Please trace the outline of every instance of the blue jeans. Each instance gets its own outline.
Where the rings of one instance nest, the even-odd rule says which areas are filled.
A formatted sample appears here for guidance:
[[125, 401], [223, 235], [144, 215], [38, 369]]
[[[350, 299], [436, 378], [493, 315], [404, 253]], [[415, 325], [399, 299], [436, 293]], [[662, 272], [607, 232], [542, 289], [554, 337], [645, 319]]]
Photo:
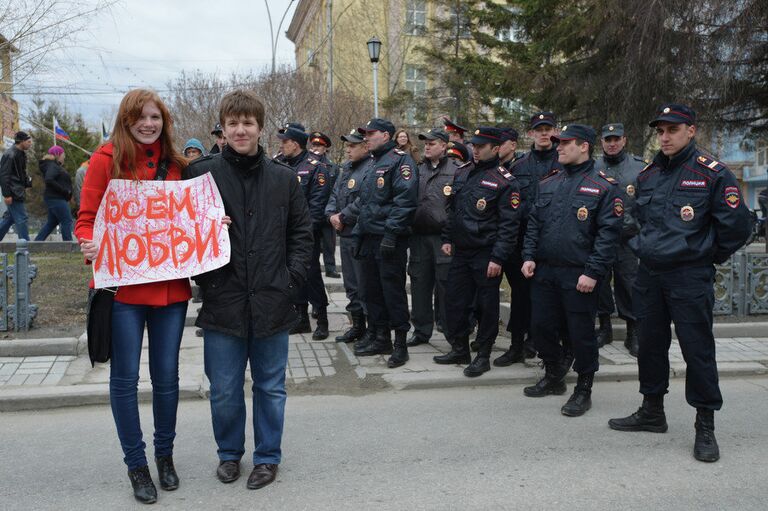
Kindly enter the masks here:
[[2, 240], [9, 230], [11, 226], [15, 224], [15, 229], [19, 239], [29, 240], [28, 226], [27, 224], [28, 218], [24, 203], [19, 201], [14, 200], [11, 205], [7, 205], [7, 209], [0, 221], [0, 241]]
[[48, 217], [46, 223], [43, 225], [34, 241], [43, 241], [47, 238], [57, 225], [61, 226], [62, 241], [72, 241], [72, 227], [73, 221], [71, 212], [67, 201], [63, 199], [43, 198], [48, 208]]
[[210, 401], [214, 434], [218, 447], [218, 456], [221, 461], [239, 461], [245, 452], [245, 436], [246, 408], [244, 394], [244, 378], [246, 362], [250, 362], [253, 394], [253, 421], [255, 448], [253, 455], [253, 465], [262, 463], [279, 464], [281, 460], [281, 445], [286, 397], [285, 378], [288, 350], [288, 331], [262, 338], [250, 337], [246, 339], [208, 330], [204, 330], [204, 356], [205, 372], [210, 382]]
[[178, 363], [180, 344], [186, 316], [188, 302], [181, 302], [162, 307], [126, 304], [115, 301], [112, 310], [112, 332], [110, 390], [110, 401], [119, 439], [124, 453], [124, 460], [130, 471], [146, 465], [145, 446], [140, 423], [137, 394], [144, 327], [146, 323], [149, 341], [149, 368], [152, 385], [154, 426], [155, 426], [154, 441], [155, 457], [172, 455], [179, 393]]

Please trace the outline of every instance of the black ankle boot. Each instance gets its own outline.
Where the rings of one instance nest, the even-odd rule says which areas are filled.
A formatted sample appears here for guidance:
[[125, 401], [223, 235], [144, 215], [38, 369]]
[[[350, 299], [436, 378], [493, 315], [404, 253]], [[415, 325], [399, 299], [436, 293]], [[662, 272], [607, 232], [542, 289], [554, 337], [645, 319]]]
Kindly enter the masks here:
[[375, 336], [372, 342], [369, 343], [354, 352], [355, 356], [370, 356], [386, 354], [391, 354], [393, 350], [390, 331], [388, 328], [383, 329], [377, 327]]
[[577, 383], [573, 393], [567, 402], [561, 409], [561, 413], [567, 416], [574, 417], [582, 415], [591, 408], [591, 391], [593, 383], [594, 373], [578, 374]]
[[637, 333], [635, 326], [635, 321], [627, 320], [626, 324], [627, 328], [626, 338], [624, 344], [630, 355], [637, 358], [639, 349], [639, 341]]
[[322, 340], [326, 339], [330, 335], [328, 330], [329, 326], [328, 322], [327, 309], [326, 307], [321, 307], [317, 309], [317, 327], [312, 336], [312, 340]]
[[409, 356], [406, 344], [407, 331], [395, 331], [394, 349], [392, 354], [388, 360], [387, 365], [390, 368], [394, 368], [402, 366], [409, 360]]
[[366, 322], [365, 315], [362, 311], [358, 311], [351, 314], [352, 324], [351, 328], [349, 329], [341, 335], [334, 338], [338, 342], [343, 342], [347, 343], [356, 341], [364, 335], [366, 331]]
[[567, 387], [564, 381], [565, 374], [559, 362], [545, 363], [545, 375], [535, 385], [524, 388], [524, 394], [529, 397], [543, 397], [549, 395], [562, 395], [567, 391]]
[[697, 408], [695, 427], [696, 432], [694, 450], [694, 456], [697, 460], [705, 462], [713, 462], [718, 461], [720, 456], [719, 449], [714, 432], [714, 411], [710, 409]]
[[140, 502], [147, 504], [151, 504], [157, 502], [157, 491], [149, 472], [148, 466], [146, 465], [132, 471], [128, 471], [128, 475], [132, 485], [135, 499]]
[[506, 367], [511, 365], [514, 363], [522, 363], [525, 359], [525, 351], [522, 339], [517, 340], [513, 339], [508, 350], [493, 361], [493, 365], [497, 367]]
[[599, 327], [595, 333], [597, 340], [598, 348], [608, 344], [612, 344], [613, 340], [612, 326], [611, 322], [610, 315], [599, 315]]
[[433, 357], [433, 361], [438, 364], [444, 365], [463, 364], [469, 364], [471, 360], [468, 337], [464, 336], [451, 341], [451, 351], [446, 354]]
[[668, 428], [663, 406], [663, 395], [645, 395], [641, 407], [634, 413], [627, 417], [621, 418], [610, 419], [608, 423], [610, 428], [619, 431], [645, 431], [657, 433], [665, 433]]
[[472, 362], [463, 370], [463, 374], [467, 377], [477, 377], [491, 370], [489, 358], [485, 353], [478, 353]]
[[179, 485], [179, 479], [175, 469], [172, 456], [162, 456], [155, 459], [161, 488], [166, 491], [171, 491], [177, 489]]
[[288, 334], [299, 334], [310, 333], [312, 332], [309, 318], [308, 309], [308, 305], [304, 305], [302, 306], [296, 306], [299, 313], [300, 317], [299, 323], [290, 330]]

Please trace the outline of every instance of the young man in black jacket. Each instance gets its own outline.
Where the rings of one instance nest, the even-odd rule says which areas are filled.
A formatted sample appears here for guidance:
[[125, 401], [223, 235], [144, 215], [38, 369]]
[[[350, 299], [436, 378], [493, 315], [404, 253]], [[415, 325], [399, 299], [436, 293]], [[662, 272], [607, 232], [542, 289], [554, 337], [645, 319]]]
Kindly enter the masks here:
[[202, 291], [203, 301], [196, 323], [204, 332], [205, 373], [210, 381], [210, 397], [214, 435], [218, 446], [219, 464], [216, 475], [224, 483], [234, 482], [240, 475], [240, 458], [244, 455], [246, 412], [243, 388], [245, 366], [249, 361], [253, 383], [254, 467], [246, 485], [251, 489], [258, 489], [274, 481], [281, 458], [281, 444], [286, 396], [285, 385], [289, 330], [299, 319], [292, 302], [294, 291], [305, 284], [313, 245], [312, 229], [306, 201], [293, 169], [268, 159], [259, 143], [265, 114], [263, 105], [253, 92], [236, 90], [223, 97], [219, 115], [228, 142], [221, 154], [199, 158], [188, 167], [186, 177], [191, 178], [210, 172], [220, 192], [230, 224], [231, 260], [225, 267], [194, 277]]
[[0, 160], [0, 186], [7, 209], [0, 223], [0, 241], [4, 238], [11, 226], [15, 224], [17, 236], [21, 239], [29, 240], [27, 221], [27, 214], [24, 203], [27, 188], [31, 187], [31, 180], [28, 176], [26, 170], [27, 159], [26, 153], [31, 147], [33, 138], [25, 132], [20, 131], [15, 134], [14, 145], [5, 152]]

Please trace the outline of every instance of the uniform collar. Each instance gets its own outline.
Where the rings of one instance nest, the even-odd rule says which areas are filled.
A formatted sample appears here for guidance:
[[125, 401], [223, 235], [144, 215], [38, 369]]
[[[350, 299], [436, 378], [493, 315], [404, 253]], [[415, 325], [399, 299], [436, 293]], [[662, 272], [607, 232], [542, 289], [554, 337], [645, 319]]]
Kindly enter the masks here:
[[654, 162], [663, 170], [671, 170], [676, 168], [693, 156], [696, 150], [695, 140], [692, 140], [684, 149], [670, 158], [664, 155], [660, 150], [654, 158]]
[[379, 158], [392, 149], [396, 147], [396, 142], [391, 140], [376, 149], [371, 151], [374, 158]]
[[296, 167], [302, 160], [306, 158], [308, 152], [305, 148], [300, 154], [290, 158], [284, 158], [285, 163], [292, 167]]
[[227, 144], [222, 152], [222, 157], [236, 167], [242, 169], [249, 169], [260, 165], [263, 155], [263, 149], [259, 144], [257, 153], [254, 155], [244, 155], [237, 152], [228, 145]]
[[591, 169], [594, 165], [594, 161], [591, 157], [587, 160], [579, 164], [571, 165], [564, 165], [564, 168], [569, 175], [576, 175], [574, 174], [585, 172]]
[[626, 157], [626, 153], [624, 149], [615, 155], [603, 155], [604, 161], [609, 165], [616, 165], [622, 162]]
[[535, 145], [531, 145], [531, 153], [536, 156], [537, 159], [542, 160], [548, 160], [553, 158], [557, 158], [557, 143], [553, 143], [552, 147], [548, 149], [544, 150], [539, 150], [535, 149]]
[[474, 170], [485, 170], [499, 167], [499, 159], [497, 156], [491, 159], [482, 161], [475, 163]]

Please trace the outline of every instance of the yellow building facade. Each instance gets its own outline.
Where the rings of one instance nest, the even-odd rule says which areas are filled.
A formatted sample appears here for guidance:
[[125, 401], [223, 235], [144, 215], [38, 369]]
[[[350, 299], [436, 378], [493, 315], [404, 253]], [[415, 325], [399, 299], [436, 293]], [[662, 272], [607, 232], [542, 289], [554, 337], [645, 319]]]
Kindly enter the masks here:
[[13, 54], [18, 51], [7, 39], [0, 34], [0, 135], [2, 139], [0, 146], [4, 146], [8, 145], [8, 141], [13, 139], [15, 132], [19, 130], [19, 114], [18, 103], [12, 98], [13, 88], [13, 83], [12, 62]]

